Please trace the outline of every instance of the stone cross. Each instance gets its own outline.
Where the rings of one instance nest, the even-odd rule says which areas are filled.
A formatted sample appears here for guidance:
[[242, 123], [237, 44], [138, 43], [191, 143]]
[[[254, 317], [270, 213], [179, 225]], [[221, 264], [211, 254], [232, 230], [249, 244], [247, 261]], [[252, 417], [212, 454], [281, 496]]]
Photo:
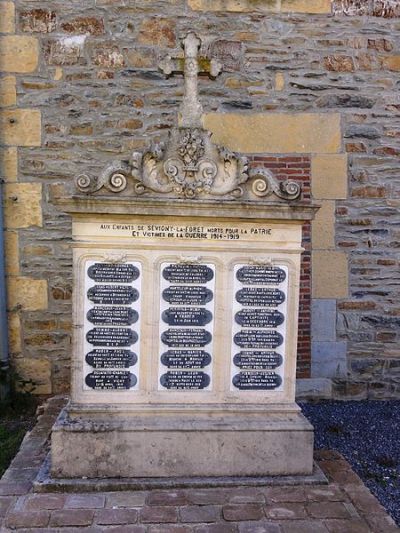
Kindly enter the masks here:
[[189, 32], [182, 42], [184, 50], [184, 57], [174, 57], [168, 56], [163, 59], [159, 66], [162, 71], [167, 75], [174, 73], [183, 73], [185, 80], [185, 91], [184, 98], [179, 110], [179, 122], [181, 127], [192, 128], [202, 127], [201, 123], [201, 119], [203, 111], [202, 106], [199, 100], [198, 89], [198, 75], [203, 72], [208, 74], [214, 78], [221, 72], [222, 66], [218, 60], [214, 59], [209, 60], [199, 56], [199, 52], [201, 41], [194, 32]]

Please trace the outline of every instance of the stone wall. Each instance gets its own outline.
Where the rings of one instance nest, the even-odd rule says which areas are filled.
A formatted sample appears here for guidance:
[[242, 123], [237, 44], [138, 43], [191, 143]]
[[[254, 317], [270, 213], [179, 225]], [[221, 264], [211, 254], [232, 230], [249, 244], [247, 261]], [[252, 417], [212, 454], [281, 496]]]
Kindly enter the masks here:
[[[312, 327], [311, 364], [307, 355], [307, 332], [302, 329], [300, 377], [312, 376], [316, 390], [333, 379], [333, 394], [340, 397], [370, 398], [400, 396], [400, 314], [399, 231], [400, 181], [398, 167], [400, 128], [400, 99], [398, 92], [400, 65], [400, 10], [398, 0], [111, 0], [62, 1], [20, 0], [0, 2], [0, 68], [2, 75], [0, 95], [2, 136], [2, 175], [5, 181], [5, 216], [11, 356], [19, 375], [36, 383], [36, 393], [49, 394], [69, 389], [71, 268], [69, 219], [55, 209], [50, 200], [51, 185], [72, 180], [81, 171], [96, 173], [111, 159], [129, 158], [129, 153], [163, 137], [175, 120], [175, 114], [182, 95], [182, 80], [178, 75], [167, 79], [157, 70], [158, 60], [179, 47], [179, 38], [193, 28], [205, 42], [202, 54], [220, 57], [225, 71], [214, 82], [203, 76], [199, 82], [207, 127], [213, 131], [216, 140], [253, 158], [302, 156], [311, 162], [311, 193], [323, 205], [312, 228]], [[307, 288], [309, 272], [304, 273], [303, 295]]]

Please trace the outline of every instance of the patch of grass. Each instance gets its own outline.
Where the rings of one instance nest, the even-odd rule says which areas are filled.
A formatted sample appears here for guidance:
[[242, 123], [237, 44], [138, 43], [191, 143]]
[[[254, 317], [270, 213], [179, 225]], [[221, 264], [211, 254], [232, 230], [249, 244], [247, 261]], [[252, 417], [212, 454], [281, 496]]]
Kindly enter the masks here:
[[0, 424], [0, 478], [7, 468], [13, 458], [16, 454], [19, 448], [26, 431], [26, 428], [21, 427], [17, 428], [8, 428], [6, 424]]
[[[38, 400], [25, 388], [26, 382], [20, 380], [15, 373], [0, 371], [0, 384], [7, 384], [9, 391], [6, 397], [0, 401], [0, 477], [2, 476], [18, 451], [25, 433], [34, 426], [36, 409], [38, 405]], [[17, 389], [17, 385], [21, 387], [22, 391]]]

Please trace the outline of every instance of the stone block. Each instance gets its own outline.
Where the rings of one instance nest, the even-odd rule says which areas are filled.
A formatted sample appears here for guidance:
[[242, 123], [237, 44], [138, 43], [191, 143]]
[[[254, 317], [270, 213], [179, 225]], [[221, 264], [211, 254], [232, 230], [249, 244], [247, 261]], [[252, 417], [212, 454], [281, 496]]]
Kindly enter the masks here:
[[328, 342], [313, 341], [311, 349], [311, 373], [312, 377], [321, 378], [336, 378], [346, 376], [347, 370], [347, 345], [346, 341]]
[[12, 110], [4, 110], [0, 117], [1, 139], [4, 144], [10, 146], [40, 146], [41, 142], [41, 113], [39, 110], [31, 109], [14, 109]]
[[285, 85], [285, 78], [283, 73], [277, 72], [275, 75], [275, 90], [277, 91], [281, 91], [284, 89]]
[[6, 231], [4, 235], [5, 245], [5, 260], [6, 272], [8, 276], [13, 275], [19, 275], [19, 241], [17, 232], [12, 231]]
[[167, 47], [172, 48], [176, 46], [175, 21], [170, 19], [158, 18], [152, 18], [146, 19], [140, 25], [138, 37], [138, 43], [151, 46]]
[[0, 71], [8, 72], [25, 73], [34, 72], [37, 68], [39, 56], [39, 49], [37, 39], [30, 36], [11, 35], [8, 35], [0, 37]]
[[331, 14], [331, 0], [281, 0], [281, 12], [286, 13], [297, 13], [320, 14]]
[[347, 198], [348, 184], [347, 176], [348, 172], [348, 163], [346, 154], [331, 154], [321, 153], [312, 157], [311, 164], [312, 193], [315, 199], [343, 199]]
[[331, 249], [335, 247], [335, 202], [332, 200], [325, 200], [321, 202], [320, 201], [321, 207], [317, 213], [315, 218], [312, 222], [312, 247], [314, 250], [321, 249]]
[[16, 81], [15, 76], [5, 76], [0, 79], [0, 107], [7, 107], [16, 105]]
[[9, 350], [11, 354], [16, 354], [22, 352], [21, 337], [21, 324], [20, 317], [18, 313], [8, 313], [8, 336]]
[[14, 182], [17, 180], [18, 168], [18, 159], [17, 148], [13, 147], [4, 148], [0, 152], [0, 174], [6, 183]]
[[33, 393], [38, 395], [43, 394], [51, 394], [52, 390], [51, 383], [51, 368], [50, 361], [43, 359], [30, 359], [26, 358], [20, 359], [14, 359], [15, 370], [20, 378], [27, 381], [32, 380], [34, 388]]
[[[57, 477], [145, 477], [246, 476], [311, 474], [313, 465], [313, 432], [311, 424], [299, 413], [291, 411], [272, 414], [266, 411], [255, 419], [245, 414], [201, 415], [191, 416], [190, 427], [185, 422], [188, 418], [178, 414], [159, 418], [142, 414], [110, 419], [106, 426], [92, 418], [90, 425], [78, 418], [69, 419], [65, 410], [53, 427], [52, 438], [52, 476]], [[157, 522], [154, 509], [176, 509], [172, 506], [148, 506], [143, 509], [152, 509], [150, 518]], [[99, 431], [93, 429], [101, 426]]]
[[279, 12], [280, 0], [188, 0], [189, 7], [195, 11], [215, 11], [238, 12], [251, 12], [255, 11], [262, 12]]
[[38, 183], [13, 183], [5, 185], [4, 204], [5, 226], [8, 229], [14, 229], [25, 228], [33, 226], [42, 226], [42, 210], [41, 206], [42, 196], [42, 184]]
[[312, 340], [317, 341], [336, 341], [336, 299], [314, 299], [312, 302], [312, 319], [311, 332]]
[[302, 379], [296, 379], [296, 400], [321, 399], [332, 399], [332, 383], [331, 379], [325, 378], [306, 378]]
[[312, 294], [313, 298], [346, 298], [348, 295], [348, 263], [347, 256], [344, 252], [325, 250], [327, 251], [314, 251], [312, 254], [312, 267], [313, 271], [312, 278]]
[[0, 1], [0, 33], [15, 33], [15, 9], [14, 2], [10, 1]]
[[203, 121], [205, 128], [210, 130], [213, 134], [213, 141], [235, 151], [245, 153], [338, 153], [341, 148], [341, 138], [340, 115], [336, 114], [300, 113], [296, 114], [286, 113], [211, 113], [203, 115]]
[[393, 56], [388, 56], [383, 58], [382, 61], [382, 66], [387, 69], [391, 71], [398, 72], [400, 71], [400, 55], [391, 55]]
[[50, 33], [56, 29], [57, 21], [56, 12], [40, 8], [36, 9], [32, 9], [20, 12], [19, 17], [19, 24], [20, 28], [23, 32], [27, 32], [32, 33], [32, 32], [41, 33]]
[[10, 309], [21, 308], [25, 311], [34, 311], [47, 309], [48, 305], [48, 299], [47, 280], [41, 280], [25, 277], [11, 277], [8, 282], [8, 304]]

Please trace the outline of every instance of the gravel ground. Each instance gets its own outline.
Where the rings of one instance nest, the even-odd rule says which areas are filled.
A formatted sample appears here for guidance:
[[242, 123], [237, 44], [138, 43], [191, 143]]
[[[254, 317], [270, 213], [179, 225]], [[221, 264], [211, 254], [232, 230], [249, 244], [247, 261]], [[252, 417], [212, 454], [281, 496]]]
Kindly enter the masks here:
[[400, 401], [355, 401], [345, 402], [328, 401], [316, 403], [301, 403], [301, 408], [306, 416], [315, 427], [315, 449], [333, 449], [339, 451], [349, 462], [371, 491], [400, 526]]

